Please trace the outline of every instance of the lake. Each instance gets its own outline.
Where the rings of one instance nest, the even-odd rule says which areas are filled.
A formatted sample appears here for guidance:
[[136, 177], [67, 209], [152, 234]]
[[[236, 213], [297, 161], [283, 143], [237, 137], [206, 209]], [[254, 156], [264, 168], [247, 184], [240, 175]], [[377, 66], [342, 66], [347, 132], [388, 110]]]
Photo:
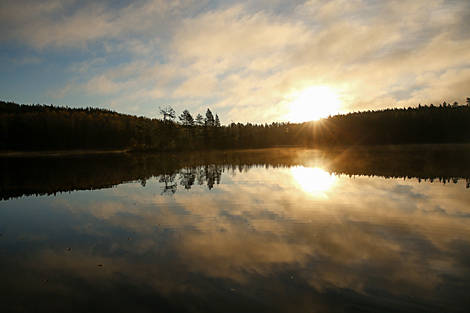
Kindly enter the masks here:
[[153, 154], [125, 154], [0, 158], [0, 298], [4, 312], [333, 312], [469, 312], [470, 305], [470, 145], [454, 146], [420, 146], [313, 149], [285, 148], [259, 150]]

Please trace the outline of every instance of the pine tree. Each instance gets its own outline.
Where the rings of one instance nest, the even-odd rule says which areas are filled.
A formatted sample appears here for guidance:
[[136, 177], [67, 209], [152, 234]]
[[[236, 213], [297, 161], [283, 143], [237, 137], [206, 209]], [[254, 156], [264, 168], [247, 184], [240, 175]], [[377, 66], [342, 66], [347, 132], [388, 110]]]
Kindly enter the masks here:
[[201, 114], [197, 114], [196, 119], [195, 118], [196, 125], [203, 126], [204, 124], [204, 119], [202, 115]]
[[195, 125], [194, 124], [194, 120], [192, 116], [189, 111], [185, 109], [181, 115], [180, 114], [179, 119], [182, 125], [189, 126]]
[[206, 112], [205, 125], [208, 126], [214, 126], [215, 122], [214, 117], [210, 109], [208, 108]]

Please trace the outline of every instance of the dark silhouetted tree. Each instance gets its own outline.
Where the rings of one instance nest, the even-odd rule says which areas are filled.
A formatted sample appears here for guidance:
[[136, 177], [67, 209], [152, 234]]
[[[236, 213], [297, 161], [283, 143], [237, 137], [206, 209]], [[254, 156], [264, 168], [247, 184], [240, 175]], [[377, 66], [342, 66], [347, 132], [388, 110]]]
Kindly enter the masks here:
[[176, 139], [177, 135], [175, 131], [175, 126], [173, 121], [176, 117], [175, 110], [170, 106], [166, 106], [162, 108], [159, 106], [160, 115], [163, 115], [163, 125], [161, 129], [163, 136], [161, 139], [162, 149], [167, 150], [175, 148]]
[[196, 119], [195, 118], [196, 125], [201, 126], [205, 125], [204, 124], [204, 119], [202, 115], [201, 114], [197, 114]]
[[180, 114], [179, 119], [182, 125], [187, 126], [193, 126], [194, 124], [194, 120], [192, 116], [189, 111], [185, 109], [181, 115]]
[[215, 122], [214, 117], [210, 109], [208, 108], [206, 112], [205, 125], [208, 126], [214, 126]]
[[167, 106], [163, 107], [159, 107], [160, 116], [161, 115], [163, 115], [163, 119], [166, 124], [167, 119], [168, 120], [172, 121], [176, 116], [175, 110], [170, 106]]

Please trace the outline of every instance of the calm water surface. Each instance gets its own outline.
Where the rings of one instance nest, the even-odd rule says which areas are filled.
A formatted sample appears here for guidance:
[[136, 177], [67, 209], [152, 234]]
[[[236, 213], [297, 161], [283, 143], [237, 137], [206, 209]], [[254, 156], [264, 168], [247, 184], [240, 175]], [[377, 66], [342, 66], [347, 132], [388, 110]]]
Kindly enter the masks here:
[[468, 151], [433, 150], [418, 154], [414, 151], [334, 151], [277, 149], [192, 155], [126, 156], [75, 158], [3, 159], [0, 210], [0, 298], [5, 312], [104, 311], [123, 312], [468, 312], [470, 304], [470, 201]]

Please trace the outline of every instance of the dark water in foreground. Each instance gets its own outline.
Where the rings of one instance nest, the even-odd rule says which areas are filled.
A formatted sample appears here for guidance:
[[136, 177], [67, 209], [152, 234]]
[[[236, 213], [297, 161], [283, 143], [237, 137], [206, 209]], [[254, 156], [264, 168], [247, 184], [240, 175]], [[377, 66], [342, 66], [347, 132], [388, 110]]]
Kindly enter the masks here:
[[0, 159], [0, 290], [2, 312], [325, 312], [468, 312], [470, 308], [470, 181], [469, 147], [428, 147], [384, 148], [349, 150], [315, 150], [279, 149], [173, 155], [122, 155], [89, 157]]

